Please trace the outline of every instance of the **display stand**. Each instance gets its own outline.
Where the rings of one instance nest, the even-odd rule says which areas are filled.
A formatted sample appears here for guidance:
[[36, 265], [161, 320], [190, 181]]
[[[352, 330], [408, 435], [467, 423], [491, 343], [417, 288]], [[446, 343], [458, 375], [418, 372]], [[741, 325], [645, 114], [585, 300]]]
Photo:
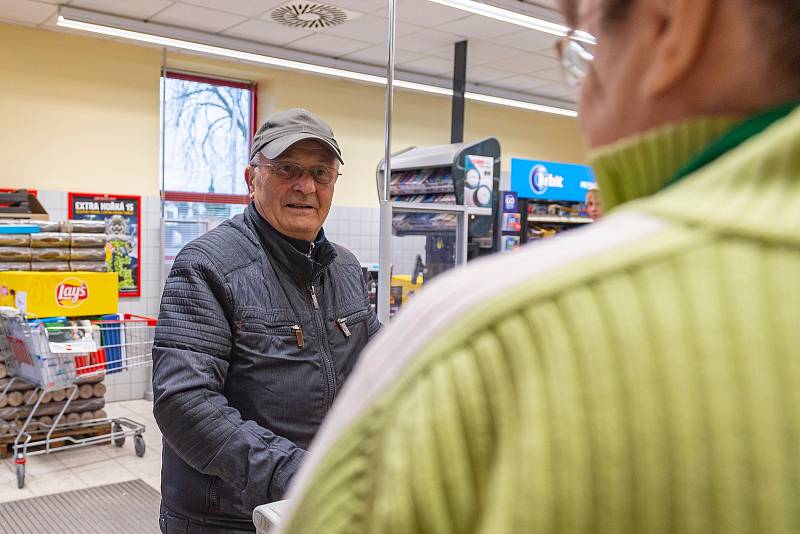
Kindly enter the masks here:
[[[379, 280], [390, 281], [392, 236], [425, 236], [427, 240], [426, 252], [429, 257], [434, 245], [453, 241], [455, 267], [466, 265], [469, 255], [470, 243], [476, 244], [480, 239], [489, 253], [492, 248], [493, 207], [499, 191], [500, 159], [500, 144], [495, 138], [486, 138], [479, 141], [436, 146], [410, 148], [393, 155], [390, 162], [390, 179], [387, 184], [384, 175], [384, 159], [378, 164], [376, 175], [382, 215], [391, 224], [380, 224], [380, 243], [389, 250], [381, 255]], [[441, 262], [427, 261], [427, 280], [448, 268]], [[389, 306], [381, 307], [380, 296], [385, 293], [379, 292], [379, 318], [383, 323], [389, 320]]]
[[588, 190], [595, 185], [595, 178], [591, 168], [584, 165], [514, 158], [511, 162], [511, 190], [519, 196], [518, 208], [521, 220], [525, 222], [520, 237], [521, 245], [532, 240], [547, 238], [594, 222], [583, 213], [585, 196]]

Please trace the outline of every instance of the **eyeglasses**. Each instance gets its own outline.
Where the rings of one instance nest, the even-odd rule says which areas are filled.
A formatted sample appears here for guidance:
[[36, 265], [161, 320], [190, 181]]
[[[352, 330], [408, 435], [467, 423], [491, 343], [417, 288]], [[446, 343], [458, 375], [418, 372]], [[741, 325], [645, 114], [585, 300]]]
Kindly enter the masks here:
[[275, 163], [251, 163], [256, 167], [263, 167], [268, 169], [270, 174], [288, 182], [297, 180], [303, 176], [307, 171], [314, 181], [319, 184], [325, 185], [333, 183], [342, 174], [336, 169], [331, 167], [319, 165], [306, 167], [292, 162], [277, 162]]
[[594, 59], [593, 45], [585, 45], [577, 41], [574, 36], [574, 32], [571, 32], [557, 40], [555, 47], [557, 55], [561, 66], [564, 71], [566, 82], [573, 87], [579, 87], [589, 71], [590, 66]]

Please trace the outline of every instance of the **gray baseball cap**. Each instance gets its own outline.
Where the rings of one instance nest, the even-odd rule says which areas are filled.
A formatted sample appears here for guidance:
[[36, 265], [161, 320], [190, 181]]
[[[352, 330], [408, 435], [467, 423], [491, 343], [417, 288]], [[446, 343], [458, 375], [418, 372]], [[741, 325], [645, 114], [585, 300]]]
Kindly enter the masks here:
[[268, 159], [275, 159], [293, 144], [306, 139], [316, 139], [332, 150], [339, 161], [343, 164], [340, 148], [329, 125], [317, 116], [307, 110], [300, 108], [294, 108], [272, 114], [258, 130], [253, 139], [250, 154], [250, 160], [254, 159], [259, 151]]

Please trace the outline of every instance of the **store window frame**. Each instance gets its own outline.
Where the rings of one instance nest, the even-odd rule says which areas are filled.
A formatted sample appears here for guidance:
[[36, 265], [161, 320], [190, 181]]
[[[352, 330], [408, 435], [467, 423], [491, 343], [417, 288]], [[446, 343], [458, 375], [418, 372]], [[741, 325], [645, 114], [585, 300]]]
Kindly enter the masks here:
[[[249, 120], [248, 137], [245, 143], [249, 146], [257, 130], [258, 124], [257, 118], [258, 102], [258, 84], [252, 81], [238, 80], [199, 73], [166, 68], [161, 71], [161, 80], [175, 79], [246, 90], [250, 92]], [[164, 216], [163, 206], [168, 202], [181, 202], [226, 205], [247, 205], [250, 201], [249, 195], [175, 190], [165, 189], [165, 177], [166, 173], [163, 162], [166, 139], [162, 130], [162, 164], [160, 186], [160, 194], [162, 206], [162, 219], [164, 223], [168, 222]], [[161, 128], [164, 129], [165, 97], [165, 92], [162, 92]], [[163, 259], [166, 263], [174, 260], [174, 256], [167, 254], [164, 247]], [[199, 223], [204, 221], [195, 221], [188, 219], [185, 223]], [[243, 181], [244, 169], [241, 169]]]
[[[258, 126], [257, 118], [258, 102], [258, 83], [212, 76], [173, 69], [162, 69], [161, 79], [175, 79], [241, 89], [250, 91], [250, 125], [247, 143], [251, 143]], [[168, 190], [164, 190], [164, 177], [162, 171], [161, 184], [162, 200], [171, 201], [197, 202], [227, 204], [249, 204], [249, 197], [245, 195], [235, 195], [220, 193], [206, 193]], [[161, 119], [163, 125], [163, 109]]]

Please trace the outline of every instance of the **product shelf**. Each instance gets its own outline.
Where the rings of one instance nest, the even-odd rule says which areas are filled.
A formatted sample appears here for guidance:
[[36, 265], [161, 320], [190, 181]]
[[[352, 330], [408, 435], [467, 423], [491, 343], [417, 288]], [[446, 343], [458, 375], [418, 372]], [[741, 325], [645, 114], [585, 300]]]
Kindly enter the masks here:
[[535, 223], [544, 223], [567, 224], [589, 224], [593, 222], [592, 218], [580, 217], [548, 216], [543, 215], [529, 215], [527, 221]]
[[398, 185], [392, 184], [390, 187], [390, 192], [392, 196], [420, 195], [454, 193], [454, 184], [450, 183], [433, 184], [421, 186], [416, 184], [404, 185]]
[[450, 204], [456, 204], [456, 197], [453, 192], [446, 193], [430, 193], [408, 194], [405, 193], [391, 196], [394, 203], [400, 202], [425, 203]]
[[457, 216], [451, 213], [400, 213], [394, 215], [392, 221], [393, 228], [395, 235], [433, 235], [456, 230]]

